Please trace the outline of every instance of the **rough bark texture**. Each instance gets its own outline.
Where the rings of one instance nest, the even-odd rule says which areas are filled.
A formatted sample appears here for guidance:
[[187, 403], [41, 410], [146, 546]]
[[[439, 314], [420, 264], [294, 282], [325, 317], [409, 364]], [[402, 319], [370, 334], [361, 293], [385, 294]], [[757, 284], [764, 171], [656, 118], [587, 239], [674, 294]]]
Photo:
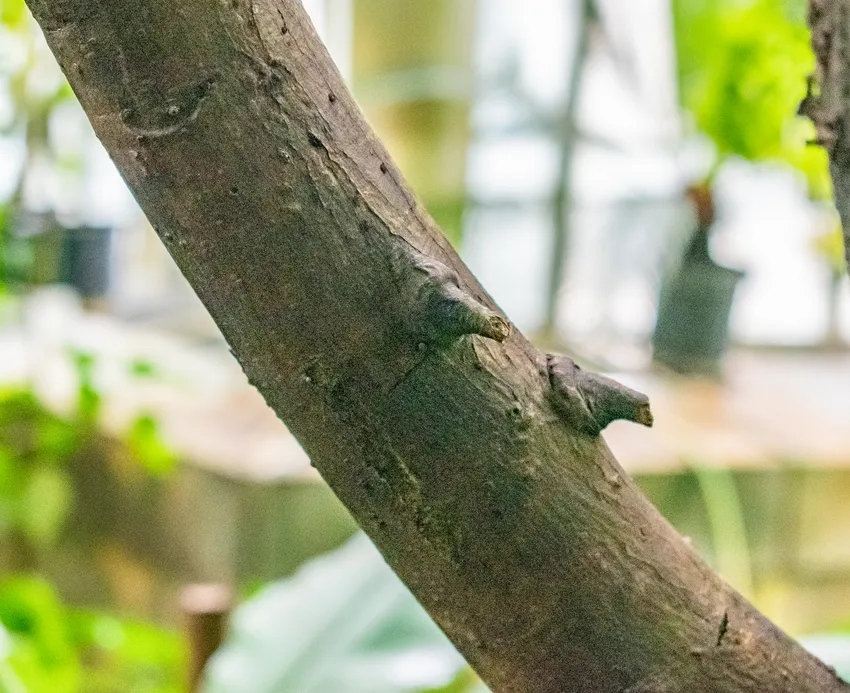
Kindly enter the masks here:
[[98, 133], [174, 258], [206, 304], [253, 383], [302, 443], [319, 470], [413, 592], [494, 691], [523, 693], [752, 691], [797, 693], [848, 690], [828, 669], [797, 646], [708, 569], [649, 504], [610, 454], [597, 432], [616, 414], [649, 423], [647, 403], [637, 395], [538, 351], [511, 327], [415, 201], [384, 149], [367, 128], [297, 0], [27, 0]]
[[809, 0], [809, 20], [812, 44], [816, 60], [815, 74], [810, 78], [808, 93], [800, 107], [800, 114], [810, 117], [816, 127], [817, 137], [816, 143], [824, 146], [829, 155], [831, 177], [833, 181], [834, 195], [844, 234], [845, 258], [850, 269], [850, 0]]

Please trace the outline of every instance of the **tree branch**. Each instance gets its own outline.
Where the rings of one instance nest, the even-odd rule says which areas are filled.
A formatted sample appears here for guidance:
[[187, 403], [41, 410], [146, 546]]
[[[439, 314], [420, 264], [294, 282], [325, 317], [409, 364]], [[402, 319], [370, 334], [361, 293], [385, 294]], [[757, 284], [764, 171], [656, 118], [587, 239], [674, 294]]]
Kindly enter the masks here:
[[174, 258], [215, 319], [249, 378], [302, 443], [315, 465], [411, 590], [495, 692], [825, 692], [848, 690], [828, 669], [801, 649], [709, 570], [652, 507], [613, 458], [596, 432], [618, 415], [649, 423], [647, 403], [637, 395], [541, 354], [509, 324], [414, 199], [386, 152], [368, 128], [297, 0], [27, 0], [100, 137]]
[[809, 21], [812, 45], [816, 60], [815, 74], [809, 79], [807, 94], [800, 106], [799, 113], [810, 118], [816, 127], [817, 137], [815, 143], [824, 147], [829, 154], [831, 178], [833, 182], [835, 202], [844, 232], [845, 258], [850, 269], [850, 2], [846, 0], [809, 0]]

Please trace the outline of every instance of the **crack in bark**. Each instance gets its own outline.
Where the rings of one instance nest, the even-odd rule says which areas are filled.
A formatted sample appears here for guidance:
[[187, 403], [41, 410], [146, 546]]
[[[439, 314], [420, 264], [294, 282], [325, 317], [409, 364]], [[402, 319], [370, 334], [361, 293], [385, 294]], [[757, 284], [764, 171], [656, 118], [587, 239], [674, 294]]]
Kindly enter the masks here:
[[717, 639], [715, 644], [716, 648], [721, 646], [725, 637], [727, 633], [729, 624], [728, 611], [724, 611], [723, 616], [720, 623], [718, 631]]

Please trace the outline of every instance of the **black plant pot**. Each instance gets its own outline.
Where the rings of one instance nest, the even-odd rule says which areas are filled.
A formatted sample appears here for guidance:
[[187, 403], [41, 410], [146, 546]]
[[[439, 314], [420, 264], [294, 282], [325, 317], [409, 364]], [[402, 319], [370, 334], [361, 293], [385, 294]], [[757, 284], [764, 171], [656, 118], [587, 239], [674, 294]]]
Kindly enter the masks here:
[[71, 285], [84, 298], [101, 298], [107, 293], [110, 283], [110, 262], [112, 229], [107, 227], [78, 227], [61, 229], [61, 256], [59, 266], [59, 281]]
[[657, 322], [652, 341], [654, 361], [678, 373], [692, 375], [718, 376], [728, 340], [728, 325], [736, 288], [744, 272], [718, 265], [709, 259], [685, 264], [665, 282], [660, 296]]
[[11, 280], [25, 287], [62, 283], [71, 284], [84, 299], [99, 298], [105, 296], [110, 284], [111, 228], [82, 226], [71, 228], [63, 227], [52, 213], [16, 209], [7, 229], [0, 239], [0, 250], [3, 254], [2, 268], [4, 276], [0, 279]]

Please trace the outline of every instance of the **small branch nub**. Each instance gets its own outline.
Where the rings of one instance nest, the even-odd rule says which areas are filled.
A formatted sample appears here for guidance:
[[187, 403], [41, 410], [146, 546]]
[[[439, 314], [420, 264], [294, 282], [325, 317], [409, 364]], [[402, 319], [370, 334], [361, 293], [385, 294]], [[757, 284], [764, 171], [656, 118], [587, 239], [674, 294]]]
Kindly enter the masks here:
[[469, 334], [476, 334], [500, 342], [506, 341], [511, 332], [511, 325], [506, 318], [480, 303], [461, 288], [456, 273], [441, 262], [424, 255], [415, 259], [416, 302], [418, 309], [413, 311], [411, 329], [421, 338], [430, 342], [447, 343]]
[[547, 369], [553, 398], [557, 407], [569, 422], [590, 435], [597, 435], [614, 420], [627, 420], [647, 426], [652, 426], [653, 420], [648, 397], [602, 375], [585, 371], [566, 356], [547, 355]]

